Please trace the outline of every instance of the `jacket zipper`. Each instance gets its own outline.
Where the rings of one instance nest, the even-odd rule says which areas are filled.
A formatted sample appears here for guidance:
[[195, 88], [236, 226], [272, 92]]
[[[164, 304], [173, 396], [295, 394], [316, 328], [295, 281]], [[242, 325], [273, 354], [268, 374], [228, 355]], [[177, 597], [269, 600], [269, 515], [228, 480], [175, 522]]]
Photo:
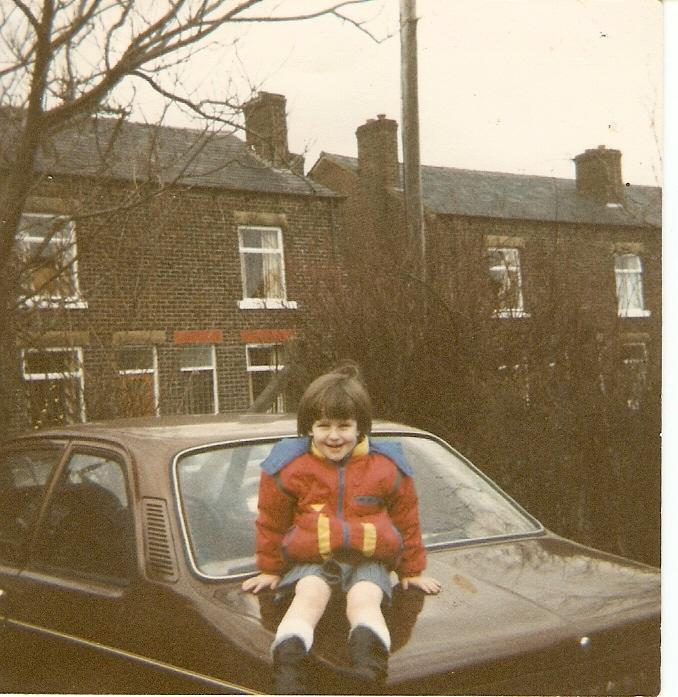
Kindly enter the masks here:
[[339, 480], [338, 485], [337, 508], [337, 517], [342, 521], [343, 543], [343, 547], [348, 549], [350, 540], [349, 533], [349, 529], [348, 525], [345, 521], [344, 514], [345, 477], [346, 463], [338, 467], [338, 472]]

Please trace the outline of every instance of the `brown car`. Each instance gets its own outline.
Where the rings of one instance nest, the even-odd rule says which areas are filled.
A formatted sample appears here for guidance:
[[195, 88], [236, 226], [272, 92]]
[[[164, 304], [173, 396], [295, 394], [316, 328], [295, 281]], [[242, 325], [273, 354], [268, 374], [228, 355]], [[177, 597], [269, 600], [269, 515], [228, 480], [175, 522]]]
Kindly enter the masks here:
[[[254, 572], [254, 529], [260, 464], [278, 438], [296, 434], [293, 417], [234, 415], [217, 417], [169, 417], [86, 424], [31, 433], [4, 444], [0, 452], [0, 611], [2, 619], [0, 686], [4, 691], [105, 693], [266, 692], [271, 689], [270, 643], [283, 609], [268, 592], [256, 596], [240, 591], [242, 580]], [[576, 544], [550, 533], [447, 444], [431, 434], [407, 426], [377, 422], [372, 438], [400, 441], [414, 470], [430, 573], [444, 583], [438, 597], [397, 588], [386, 618], [393, 637], [386, 692], [393, 694], [658, 694], [660, 583], [657, 569]], [[320, 623], [312, 651], [314, 692], [342, 693], [342, 682], [336, 667], [347, 664], [343, 607], [337, 598]]]

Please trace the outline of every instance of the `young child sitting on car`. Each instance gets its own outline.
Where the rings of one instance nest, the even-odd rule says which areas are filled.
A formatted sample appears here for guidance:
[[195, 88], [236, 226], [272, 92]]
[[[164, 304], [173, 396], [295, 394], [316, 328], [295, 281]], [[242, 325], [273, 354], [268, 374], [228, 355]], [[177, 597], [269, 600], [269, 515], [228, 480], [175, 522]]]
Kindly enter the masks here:
[[391, 638], [380, 605], [391, 598], [390, 570], [397, 571], [402, 588], [416, 587], [429, 594], [440, 592], [440, 582], [422, 574], [426, 563], [412, 472], [398, 444], [370, 443], [371, 401], [354, 364], [346, 364], [316, 379], [306, 390], [299, 404], [297, 425], [299, 437], [280, 440], [262, 464], [256, 539], [256, 559], [260, 573], [242, 583], [243, 590], [255, 593], [267, 588], [295, 594], [279, 626], [273, 643], [274, 689], [277, 694], [303, 693], [306, 688], [304, 669], [316, 626], [325, 611], [334, 587], [346, 593], [346, 612], [350, 627], [348, 646], [352, 664], [351, 676], [367, 689], [385, 680]]

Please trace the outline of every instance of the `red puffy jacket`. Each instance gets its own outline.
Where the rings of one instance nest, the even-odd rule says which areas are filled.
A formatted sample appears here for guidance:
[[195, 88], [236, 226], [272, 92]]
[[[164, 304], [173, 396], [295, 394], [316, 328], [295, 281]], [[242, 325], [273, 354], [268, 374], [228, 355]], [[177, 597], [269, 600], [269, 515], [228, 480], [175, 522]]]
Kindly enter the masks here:
[[359, 443], [347, 463], [340, 466], [309, 451], [310, 438], [297, 438], [280, 440], [262, 466], [259, 495], [259, 514], [257, 520], [257, 565], [262, 572], [279, 574], [292, 562], [321, 562], [339, 553], [349, 551], [383, 562], [401, 576], [413, 576], [422, 573], [426, 563], [420, 528], [416, 494], [410, 468], [398, 444], [373, 443], [371, 447], [366, 439]]

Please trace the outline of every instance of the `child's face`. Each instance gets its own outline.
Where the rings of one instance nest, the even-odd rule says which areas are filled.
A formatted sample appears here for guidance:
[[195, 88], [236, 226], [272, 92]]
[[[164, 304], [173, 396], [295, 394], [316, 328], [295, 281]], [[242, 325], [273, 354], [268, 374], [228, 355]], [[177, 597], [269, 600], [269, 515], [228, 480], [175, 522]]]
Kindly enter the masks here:
[[335, 462], [340, 461], [352, 451], [356, 445], [358, 436], [357, 423], [356, 419], [336, 419], [322, 418], [313, 422], [311, 433], [312, 438], [316, 447], [325, 458]]

